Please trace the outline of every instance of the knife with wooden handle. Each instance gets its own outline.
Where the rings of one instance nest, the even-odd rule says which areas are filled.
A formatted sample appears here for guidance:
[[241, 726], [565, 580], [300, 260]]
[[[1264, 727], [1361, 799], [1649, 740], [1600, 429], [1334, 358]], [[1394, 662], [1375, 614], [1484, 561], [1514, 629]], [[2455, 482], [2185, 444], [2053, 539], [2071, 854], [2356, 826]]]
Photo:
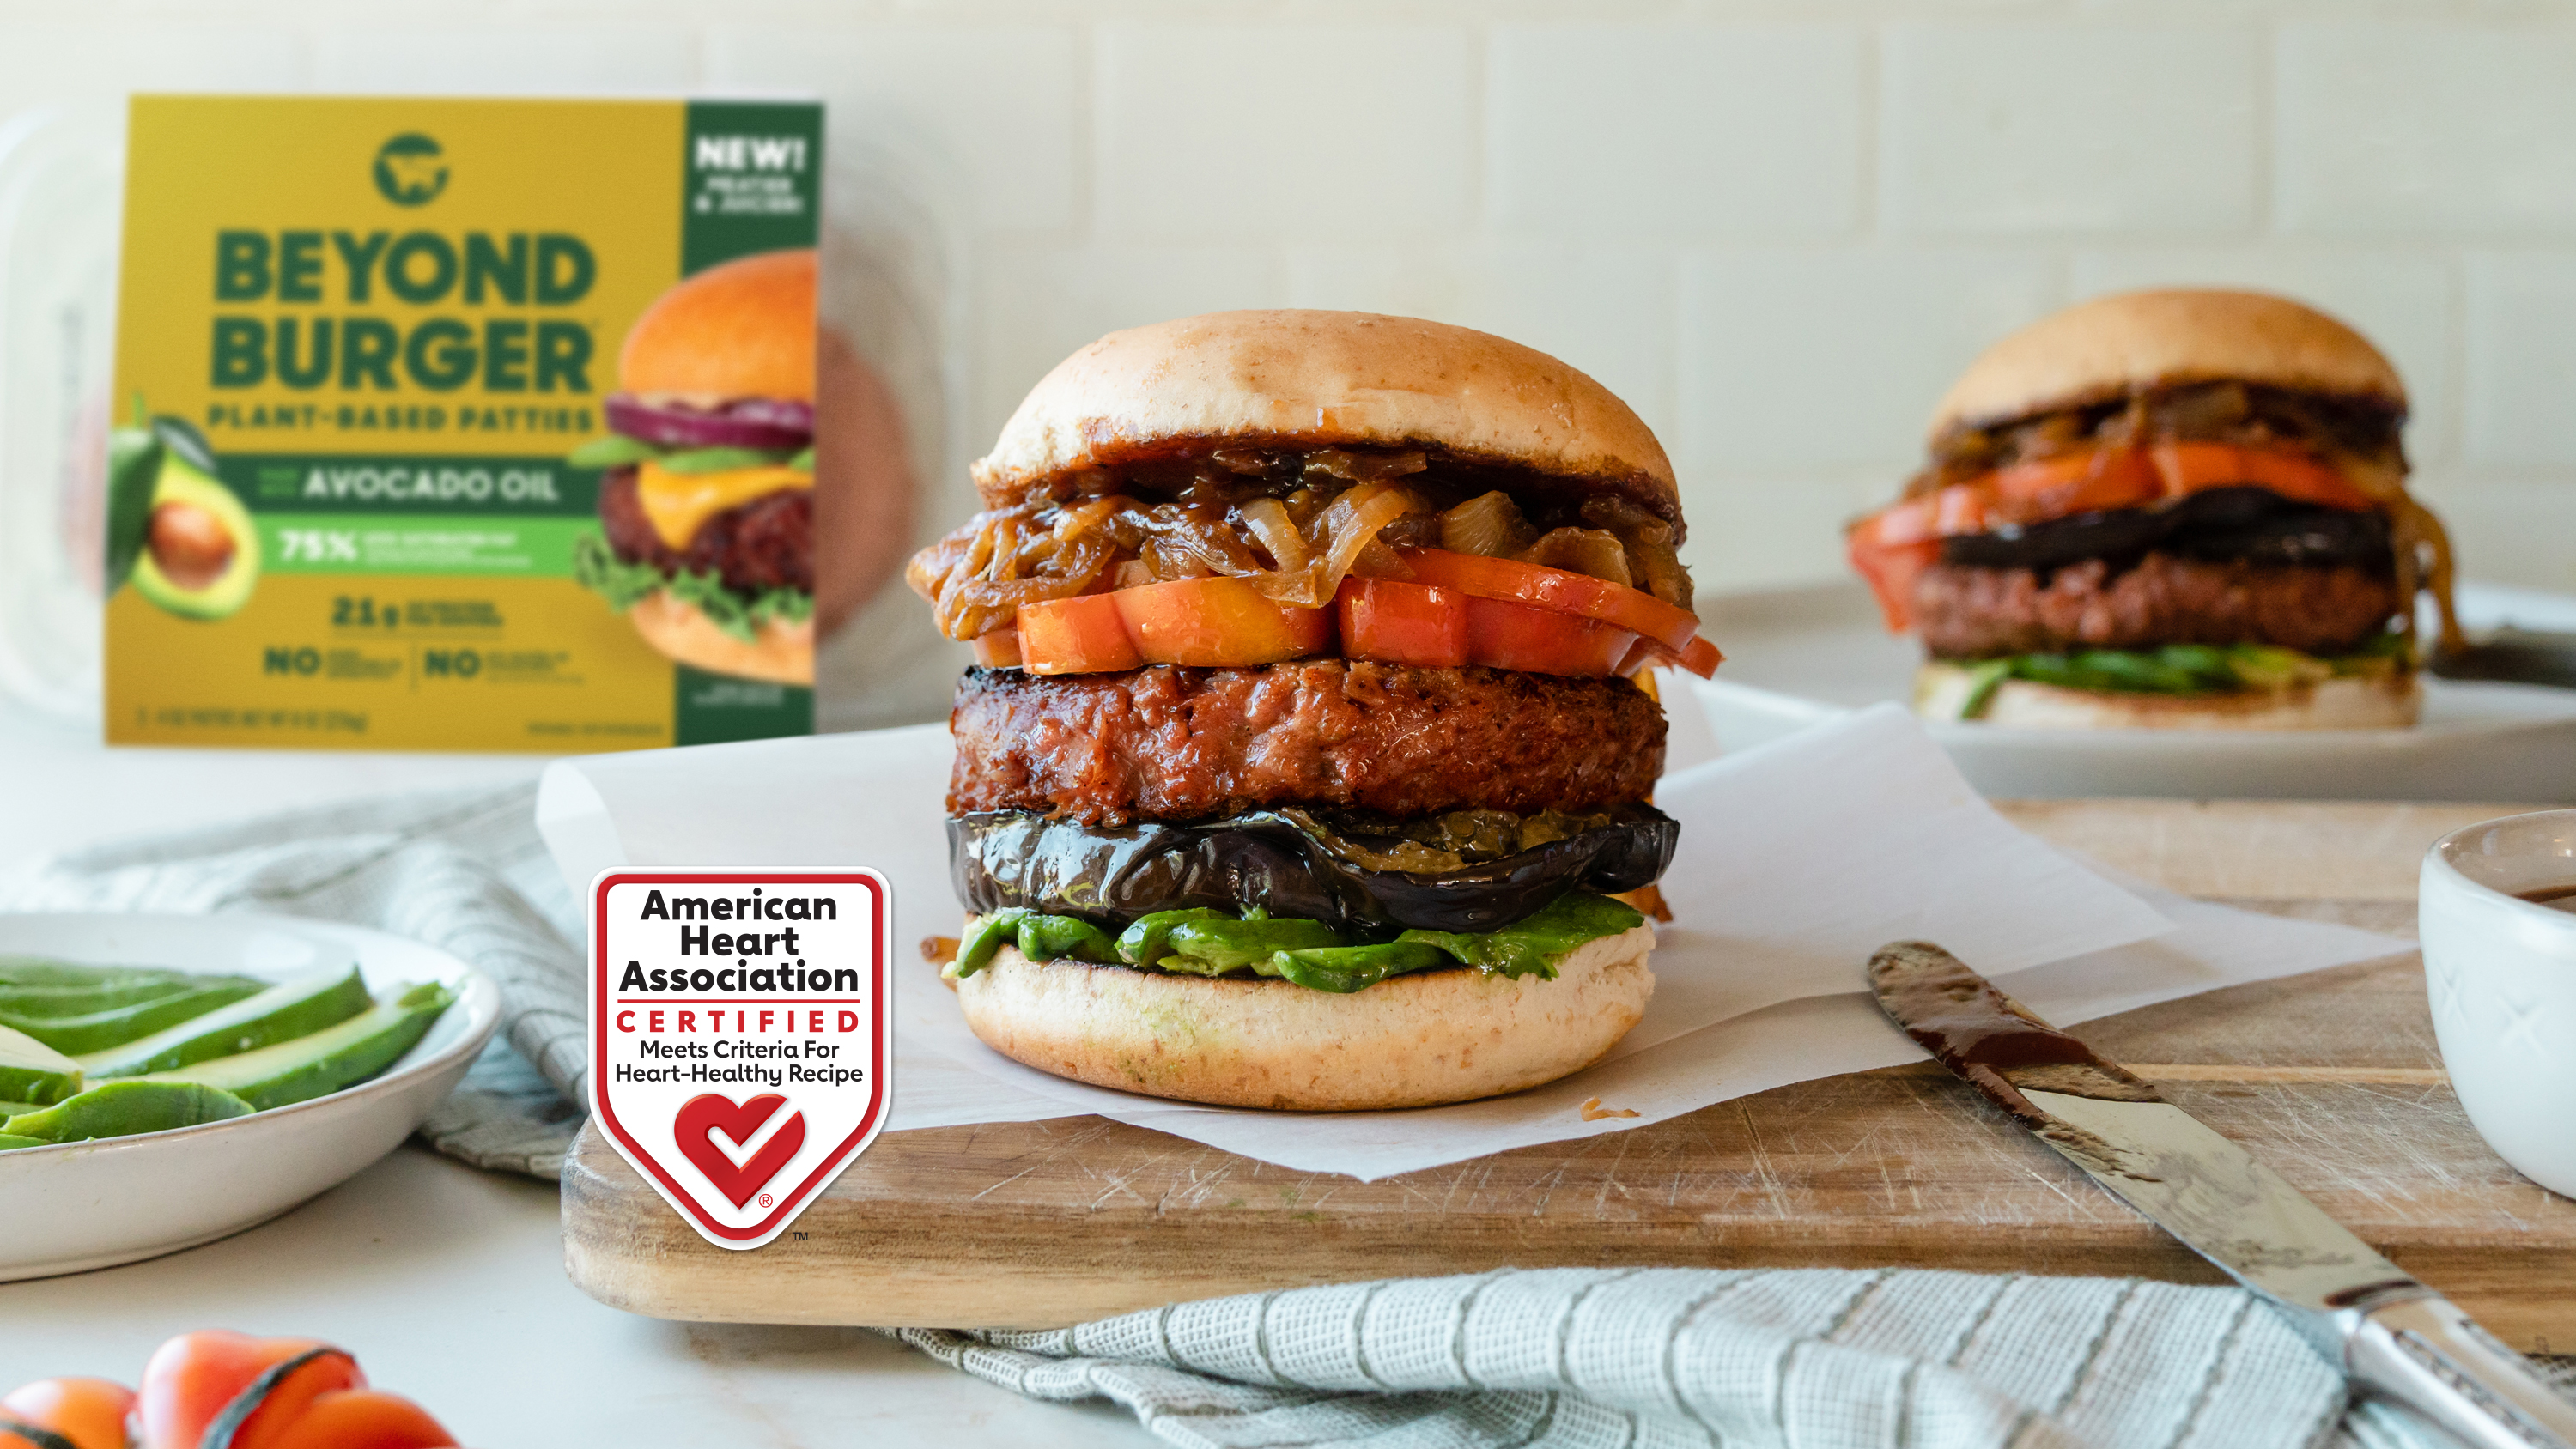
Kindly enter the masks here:
[[1884, 1011], [1943, 1064], [2126, 1202], [2270, 1302], [2348, 1373], [2356, 1388], [2403, 1404], [2477, 1449], [2576, 1449], [2576, 1406], [2532, 1372], [2527, 1363], [2430, 1288], [2396, 1267], [2235, 1144], [2160, 1097], [2149, 1084], [2037, 1017], [1943, 949], [1926, 942], [1897, 942], [1878, 950], [1867, 966], [1870, 983]]

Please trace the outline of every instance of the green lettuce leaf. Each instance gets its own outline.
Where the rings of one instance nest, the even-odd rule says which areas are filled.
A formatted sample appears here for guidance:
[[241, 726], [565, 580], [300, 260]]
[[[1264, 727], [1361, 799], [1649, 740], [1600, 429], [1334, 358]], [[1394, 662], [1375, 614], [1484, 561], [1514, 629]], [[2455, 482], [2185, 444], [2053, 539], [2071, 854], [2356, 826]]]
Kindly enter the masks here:
[[1131, 923], [1114, 943], [1089, 922], [1011, 907], [980, 918], [943, 974], [952, 981], [984, 970], [1004, 943], [1015, 944], [1030, 961], [1070, 959], [1213, 977], [1242, 971], [1336, 994], [1358, 991], [1392, 976], [1458, 965], [1512, 978], [1530, 974], [1553, 980], [1559, 961], [1589, 940], [1628, 931], [1645, 919], [1621, 901], [1574, 891], [1521, 921], [1485, 933], [1407, 930], [1387, 940], [1354, 939], [1320, 922], [1250, 912], [1238, 919], [1212, 909], [1196, 908], [1149, 914]]
[[575, 581], [601, 594], [615, 611], [624, 612], [654, 592], [666, 589], [683, 602], [694, 605], [722, 630], [746, 643], [755, 642], [759, 631], [773, 619], [795, 624], [811, 617], [813, 604], [811, 592], [777, 587], [749, 594], [727, 588], [715, 571], [685, 571], [667, 575], [651, 564], [619, 560], [601, 533], [583, 533], [574, 542]]
[[2352, 654], [2322, 657], [2272, 645], [2172, 645], [2150, 650], [2088, 650], [2060, 653], [2037, 653], [1962, 662], [1970, 680], [1960, 718], [1982, 718], [2004, 681], [2015, 679], [2087, 691], [2189, 695], [2292, 688], [2339, 677], [2382, 676], [2415, 666], [2414, 645], [2406, 635], [2392, 632], [2378, 636]]

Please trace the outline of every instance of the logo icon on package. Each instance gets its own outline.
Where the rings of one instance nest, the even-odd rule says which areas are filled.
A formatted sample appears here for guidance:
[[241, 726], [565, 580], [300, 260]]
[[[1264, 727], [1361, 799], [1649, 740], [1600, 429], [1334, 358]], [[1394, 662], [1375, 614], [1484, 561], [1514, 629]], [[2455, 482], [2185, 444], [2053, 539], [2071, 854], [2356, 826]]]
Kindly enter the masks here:
[[638, 870], [605, 871], [593, 882], [590, 979], [591, 1085], [593, 1112], [609, 1141], [700, 1234], [720, 1247], [750, 1250], [773, 1240], [874, 1139], [890, 1106], [889, 895], [883, 878], [871, 870]]

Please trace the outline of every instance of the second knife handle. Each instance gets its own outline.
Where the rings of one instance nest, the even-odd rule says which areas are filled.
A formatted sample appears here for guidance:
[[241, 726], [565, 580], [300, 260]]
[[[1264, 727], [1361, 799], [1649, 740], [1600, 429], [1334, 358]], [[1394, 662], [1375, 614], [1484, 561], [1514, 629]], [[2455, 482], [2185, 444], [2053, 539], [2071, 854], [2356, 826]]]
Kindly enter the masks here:
[[2436, 1423], [2474, 1449], [2576, 1449], [2576, 1405], [2533, 1372], [2523, 1357], [2492, 1337], [2446, 1299], [2430, 1296], [2391, 1303], [2368, 1313], [2348, 1343], [2345, 1358], [2357, 1388], [2395, 1400]]

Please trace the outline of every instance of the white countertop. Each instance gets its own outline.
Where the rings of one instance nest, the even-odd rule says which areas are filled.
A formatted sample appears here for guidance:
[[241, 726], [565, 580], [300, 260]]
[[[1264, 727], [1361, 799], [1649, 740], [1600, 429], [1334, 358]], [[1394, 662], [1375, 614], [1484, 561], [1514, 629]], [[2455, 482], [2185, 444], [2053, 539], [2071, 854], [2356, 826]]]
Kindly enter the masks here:
[[676, 1324], [634, 1317], [592, 1302], [566, 1281], [561, 1268], [555, 1190], [532, 1180], [486, 1174], [407, 1145], [350, 1182], [278, 1220], [227, 1240], [138, 1265], [0, 1286], [0, 1321], [14, 1325], [0, 1378], [96, 1374], [132, 1384], [151, 1349], [173, 1333], [207, 1327], [322, 1338], [355, 1352], [373, 1385], [417, 1399], [467, 1445], [944, 1444], [1136, 1445], [1145, 1437], [1128, 1414], [1105, 1406], [1029, 1402], [862, 1330]]
[[[0, 1322], [17, 1326], [0, 1358], [0, 1392], [35, 1377], [94, 1374], [132, 1384], [153, 1347], [175, 1333], [210, 1327], [327, 1339], [355, 1353], [375, 1385], [417, 1399], [468, 1445], [764, 1443], [768, 1444], [1133, 1445], [1149, 1441], [1130, 1415], [1107, 1406], [1031, 1403], [861, 1330], [675, 1324], [634, 1317], [592, 1302], [563, 1276], [555, 1190], [524, 1178], [483, 1173], [408, 1145], [341, 1187], [270, 1223], [221, 1242], [132, 1266], [0, 1286]], [[0, 706], [0, 872], [56, 850], [380, 792], [533, 777], [543, 762], [532, 757], [104, 748], [88, 730]]]

